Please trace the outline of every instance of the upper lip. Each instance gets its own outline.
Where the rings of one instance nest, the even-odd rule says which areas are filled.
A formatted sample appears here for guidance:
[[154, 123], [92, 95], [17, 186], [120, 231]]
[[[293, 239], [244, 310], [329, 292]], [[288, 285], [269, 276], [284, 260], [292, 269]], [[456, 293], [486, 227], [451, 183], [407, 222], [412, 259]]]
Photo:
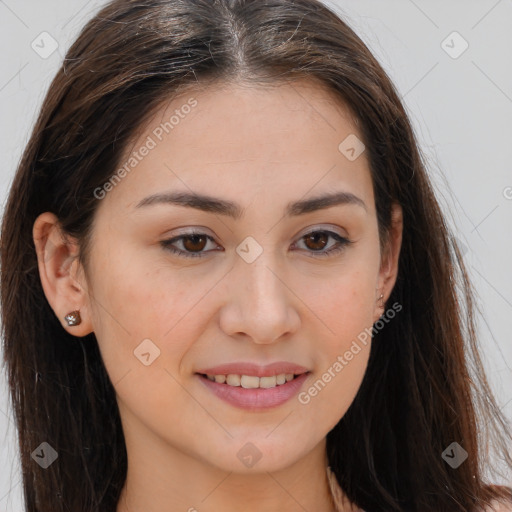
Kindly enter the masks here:
[[309, 371], [307, 368], [290, 362], [277, 362], [265, 365], [260, 365], [249, 362], [234, 362], [232, 363], [227, 363], [208, 368], [199, 369], [196, 373], [211, 375], [228, 375], [230, 374], [262, 377], [273, 376], [281, 374], [301, 374]]

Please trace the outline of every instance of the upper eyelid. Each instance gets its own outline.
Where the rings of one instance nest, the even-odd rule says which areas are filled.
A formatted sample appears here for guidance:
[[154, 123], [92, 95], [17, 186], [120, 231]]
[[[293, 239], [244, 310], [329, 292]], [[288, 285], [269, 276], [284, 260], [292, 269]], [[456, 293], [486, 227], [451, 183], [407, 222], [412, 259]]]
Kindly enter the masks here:
[[[307, 228], [298, 235], [298, 238], [301, 238], [313, 232], [331, 232], [341, 237], [348, 238], [348, 235], [345, 235], [336, 231], [336, 228], [329, 226], [318, 225], [314, 225]], [[211, 235], [207, 232], [208, 228], [200, 227], [202, 228], [193, 228], [189, 231], [178, 233], [165, 239], [167, 241], [189, 236], [200, 235], [206, 236], [211, 239], [215, 240], [215, 236]]]

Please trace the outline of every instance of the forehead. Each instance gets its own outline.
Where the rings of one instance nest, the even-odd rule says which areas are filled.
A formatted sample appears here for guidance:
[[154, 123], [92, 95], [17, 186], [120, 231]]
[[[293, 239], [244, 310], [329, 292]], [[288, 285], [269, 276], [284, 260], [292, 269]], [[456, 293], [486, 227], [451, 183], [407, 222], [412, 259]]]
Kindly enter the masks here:
[[150, 119], [138, 132], [138, 138], [127, 148], [118, 165], [118, 169], [124, 168], [123, 178], [106, 197], [110, 201], [121, 200], [126, 207], [133, 207], [144, 195], [164, 191], [179, 190], [219, 196], [249, 203], [259, 194], [281, 198], [286, 200], [344, 185], [346, 189], [372, 204], [373, 200], [371, 179], [364, 150], [356, 159], [347, 158], [344, 141], [359, 141], [362, 147], [361, 136], [351, 111], [335, 93], [315, 82], [304, 80], [291, 83], [264, 85], [223, 83], [190, 89], [163, 103]]

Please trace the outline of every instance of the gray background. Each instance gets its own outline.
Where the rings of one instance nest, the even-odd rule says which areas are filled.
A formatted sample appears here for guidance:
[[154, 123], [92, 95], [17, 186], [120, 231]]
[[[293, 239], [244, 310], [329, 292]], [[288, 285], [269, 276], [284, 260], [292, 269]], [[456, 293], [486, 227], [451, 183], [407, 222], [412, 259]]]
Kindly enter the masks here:
[[[512, 347], [509, 324], [512, 313], [512, 272], [510, 268], [512, 237], [512, 59], [512, 0], [391, 0], [333, 0], [328, 3], [346, 16], [347, 21], [367, 44], [390, 75], [403, 99], [426, 157], [437, 192], [450, 224], [456, 228], [478, 296], [483, 315], [479, 320], [479, 330], [485, 364], [499, 404], [512, 420]], [[0, 194], [3, 206], [15, 169], [45, 93], [69, 46], [85, 22], [106, 2], [77, 0], [0, 0], [0, 43], [1, 47], [0, 92], [1, 123], [0, 128]], [[21, 511], [21, 488], [14, 427], [7, 399], [5, 376], [3, 372], [0, 379], [0, 511]], [[50, 51], [52, 39], [41, 32], [47, 32], [59, 47], [50, 55], [40, 55], [32, 48], [32, 44], [42, 53]]]

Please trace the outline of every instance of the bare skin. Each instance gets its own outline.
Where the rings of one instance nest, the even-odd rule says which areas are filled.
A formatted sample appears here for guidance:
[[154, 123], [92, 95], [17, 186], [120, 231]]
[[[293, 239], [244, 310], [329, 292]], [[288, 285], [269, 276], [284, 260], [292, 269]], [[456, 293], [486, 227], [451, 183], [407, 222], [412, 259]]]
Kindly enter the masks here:
[[[76, 241], [60, 236], [57, 217], [47, 211], [36, 219], [34, 233], [42, 284], [49, 303], [65, 329], [79, 338], [94, 331], [107, 371], [116, 390], [128, 454], [128, 477], [116, 512], [219, 511], [333, 511], [326, 476], [326, 436], [350, 407], [365, 374], [371, 340], [333, 376], [333, 364], [353, 346], [354, 339], [383, 315], [382, 301], [387, 301], [396, 280], [402, 232], [402, 212], [396, 205], [390, 243], [381, 254], [372, 183], [365, 151], [353, 161], [337, 148], [350, 133], [362, 138], [346, 107], [330, 92], [309, 81], [269, 88], [237, 85], [210, 87], [172, 99], [140, 132], [140, 137], [128, 148], [119, 167], [152, 136], [156, 144], [127, 175], [98, 202], [88, 272], [78, 264]], [[305, 404], [295, 396], [279, 406], [256, 411], [233, 406], [211, 392], [196, 372], [202, 368], [241, 360], [263, 365], [277, 361], [293, 362], [310, 370], [300, 390], [305, 393], [331, 367], [330, 381]], [[173, 204], [135, 205], [150, 195], [175, 191], [203, 194], [237, 203], [244, 213], [238, 218]], [[286, 217], [287, 204], [336, 191], [352, 193], [365, 204], [346, 203]], [[159, 141], [154, 131], [193, 96], [198, 103]], [[172, 246], [181, 251], [203, 253], [198, 257], [174, 254], [160, 243], [195, 230], [212, 238], [176, 240]], [[148, 338], [161, 353], [145, 366], [133, 353]], [[236, 250], [250, 235], [262, 251], [250, 264]], [[241, 460], [240, 452], [253, 444], [260, 459], [251, 468]], [[79, 308], [83, 322], [69, 327], [63, 316]], [[328, 231], [352, 241], [338, 252], [318, 256], [341, 244]], [[318, 231], [316, 240], [304, 235]]]

